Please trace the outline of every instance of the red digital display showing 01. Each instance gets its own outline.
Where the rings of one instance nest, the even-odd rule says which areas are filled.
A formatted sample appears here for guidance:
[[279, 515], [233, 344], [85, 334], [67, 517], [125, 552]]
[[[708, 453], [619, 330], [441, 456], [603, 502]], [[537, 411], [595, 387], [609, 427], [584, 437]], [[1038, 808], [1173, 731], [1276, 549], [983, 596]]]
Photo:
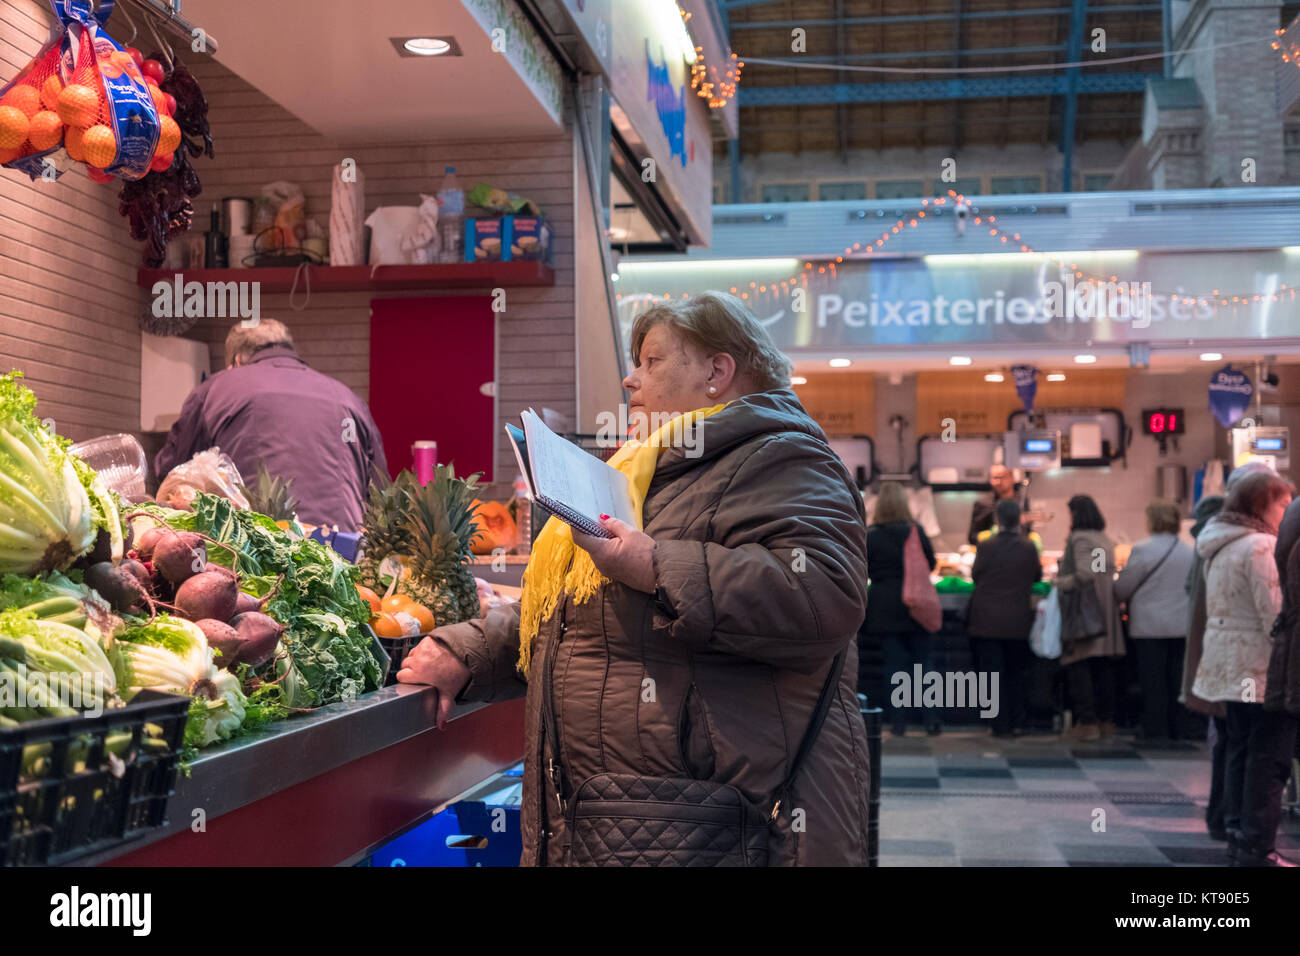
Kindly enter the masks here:
[[1146, 434], [1159, 436], [1183, 434], [1184, 430], [1184, 410], [1180, 408], [1160, 408], [1143, 410], [1143, 431]]

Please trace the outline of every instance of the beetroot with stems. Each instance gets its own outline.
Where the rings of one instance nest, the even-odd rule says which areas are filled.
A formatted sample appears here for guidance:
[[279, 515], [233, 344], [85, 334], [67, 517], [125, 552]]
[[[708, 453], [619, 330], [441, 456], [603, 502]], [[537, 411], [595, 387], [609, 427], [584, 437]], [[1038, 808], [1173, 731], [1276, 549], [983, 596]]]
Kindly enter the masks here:
[[155, 525], [142, 533], [134, 548], [139, 561], [151, 561], [157, 544], [162, 539], [165, 530], [171, 531]]
[[84, 576], [84, 583], [102, 596], [116, 611], [124, 613], [140, 613], [148, 609], [149, 601], [146, 589], [131, 570], [120, 567], [115, 567], [109, 560], [90, 565], [86, 570]]
[[262, 599], [256, 597], [245, 592], [240, 591], [237, 595], [235, 614], [241, 614], [247, 612], [260, 612], [262, 607]]
[[134, 559], [126, 558], [121, 563], [119, 567], [129, 572], [135, 576], [140, 583], [142, 587], [148, 590], [151, 584], [151, 576], [149, 570], [139, 561]]
[[153, 552], [153, 567], [173, 584], [178, 586], [193, 576], [206, 570], [207, 566], [206, 545], [202, 536], [192, 532], [176, 532], [168, 529], [156, 543]]
[[280, 637], [284, 630], [283, 626], [266, 614], [251, 611], [236, 615], [230, 622], [239, 635], [243, 642], [235, 657], [235, 662], [248, 664], [253, 667], [261, 666], [273, 657]]
[[214, 658], [214, 664], [228, 670], [237, 662], [236, 658], [243, 641], [236, 630], [227, 622], [206, 618], [194, 622], [204, 633], [210, 647], [220, 651], [220, 655]]
[[204, 619], [227, 621], [235, 614], [238, 590], [234, 576], [227, 571], [206, 570], [192, 576], [179, 585], [173, 602], [178, 611], [189, 620], [196, 621]]

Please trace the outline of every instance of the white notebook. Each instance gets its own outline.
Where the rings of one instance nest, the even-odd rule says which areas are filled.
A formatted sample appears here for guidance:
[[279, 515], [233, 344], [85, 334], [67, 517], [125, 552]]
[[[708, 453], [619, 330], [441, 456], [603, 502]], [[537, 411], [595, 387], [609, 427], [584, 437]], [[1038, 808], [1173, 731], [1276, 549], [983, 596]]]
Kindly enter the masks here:
[[628, 478], [621, 472], [551, 431], [534, 411], [530, 409], [521, 415], [523, 430], [507, 423], [506, 430], [533, 500], [560, 519], [586, 533], [598, 537], [613, 537], [599, 524], [599, 515], [606, 514], [637, 527]]

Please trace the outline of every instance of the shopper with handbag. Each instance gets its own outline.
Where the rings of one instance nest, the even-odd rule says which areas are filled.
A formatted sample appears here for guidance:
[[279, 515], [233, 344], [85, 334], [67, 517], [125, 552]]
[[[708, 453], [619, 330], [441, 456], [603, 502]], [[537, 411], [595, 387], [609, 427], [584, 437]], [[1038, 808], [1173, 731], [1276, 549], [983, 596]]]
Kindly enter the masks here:
[[[863, 633], [866, 641], [878, 644], [883, 652], [884, 668], [878, 698], [870, 701], [886, 708], [893, 734], [902, 737], [906, 731], [911, 700], [901, 706], [895, 705], [891, 691], [893, 674], [906, 674], [910, 682], [915, 665], [920, 664], [925, 672], [932, 669], [931, 634], [914, 616], [904, 599], [907, 545], [914, 536], [919, 542], [927, 574], [936, 564], [931, 542], [911, 514], [905, 489], [898, 482], [883, 482], [879, 490], [867, 535], [868, 599]], [[927, 732], [934, 736], [942, 732], [941, 713], [937, 708], [926, 707], [922, 715]], [[939, 622], [930, 622], [937, 631]]]
[[1181, 739], [1184, 714], [1177, 700], [1186, 640], [1185, 629], [1190, 607], [1185, 584], [1193, 559], [1193, 548], [1179, 539], [1181, 520], [1176, 505], [1155, 501], [1147, 506], [1146, 514], [1149, 537], [1135, 544], [1115, 583], [1115, 598], [1128, 604], [1128, 634], [1132, 638], [1142, 693], [1141, 739], [1152, 742]]
[[1062, 654], [1059, 662], [1064, 670], [1074, 725], [1068, 733], [1077, 741], [1094, 741], [1114, 734], [1118, 681], [1117, 659], [1125, 655], [1122, 627], [1114, 591], [1114, 545], [1104, 533], [1105, 522], [1094, 500], [1088, 495], [1075, 495], [1067, 503], [1072, 522], [1055, 583], [1059, 593], [1062, 625]]
[[1042, 578], [1042, 568], [1037, 549], [1022, 530], [1020, 507], [1013, 499], [1002, 499], [996, 507], [997, 532], [979, 544], [972, 570], [974, 588], [968, 609], [967, 631], [973, 641], [976, 661], [981, 671], [999, 674], [999, 707], [990, 729], [995, 737], [1009, 737], [1023, 732], [1027, 721], [1027, 669], [1031, 659], [1029, 635], [1034, 623], [1032, 586]]
[[790, 364], [758, 321], [735, 296], [708, 293], [651, 308], [635, 319], [629, 340], [634, 367], [625, 380], [637, 433], [608, 462], [627, 475], [640, 528], [604, 519], [610, 538], [590, 537], [551, 517], [535, 539], [524, 579], [522, 602], [492, 609], [485, 618], [438, 628], [406, 658], [398, 679], [436, 687], [441, 722], [456, 702], [505, 700], [524, 695], [525, 770], [521, 821], [524, 865], [866, 865], [868, 858], [868, 746], [856, 694], [856, 632], [866, 613], [866, 512], [853, 478], [790, 387]]
[[1267, 708], [1271, 636], [1283, 603], [1275, 554], [1277, 530], [1294, 491], [1289, 482], [1274, 473], [1260, 471], [1243, 477], [1227, 494], [1223, 510], [1206, 525], [1197, 540], [1197, 551], [1205, 563], [1207, 622], [1202, 653], [1192, 690], [1200, 698], [1226, 704], [1227, 738], [1223, 786], [1224, 816], [1229, 858], [1239, 866], [1296, 866], [1276, 853], [1275, 842], [1281, 811], [1282, 790], [1289, 774], [1296, 736], [1296, 719], [1287, 712]]

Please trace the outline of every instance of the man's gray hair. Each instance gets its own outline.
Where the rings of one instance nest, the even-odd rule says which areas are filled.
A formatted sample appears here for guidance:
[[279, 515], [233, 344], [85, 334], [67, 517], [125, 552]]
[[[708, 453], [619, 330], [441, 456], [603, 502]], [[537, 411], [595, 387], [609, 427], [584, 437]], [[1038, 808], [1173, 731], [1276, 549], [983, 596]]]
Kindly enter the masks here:
[[721, 292], [706, 292], [680, 302], [655, 305], [635, 319], [631, 336], [632, 356], [635, 364], [639, 364], [639, 353], [648, 331], [661, 324], [668, 325], [708, 355], [726, 352], [735, 359], [738, 375], [761, 391], [790, 387], [791, 362], [778, 348], [767, 330], [737, 297]]
[[225, 341], [225, 358], [227, 367], [233, 366], [237, 358], [241, 364], [246, 364], [256, 351], [274, 345], [284, 345], [292, 348], [294, 344], [288, 328], [278, 320], [262, 318], [252, 325], [246, 326], [243, 321], [236, 323], [229, 331]]

